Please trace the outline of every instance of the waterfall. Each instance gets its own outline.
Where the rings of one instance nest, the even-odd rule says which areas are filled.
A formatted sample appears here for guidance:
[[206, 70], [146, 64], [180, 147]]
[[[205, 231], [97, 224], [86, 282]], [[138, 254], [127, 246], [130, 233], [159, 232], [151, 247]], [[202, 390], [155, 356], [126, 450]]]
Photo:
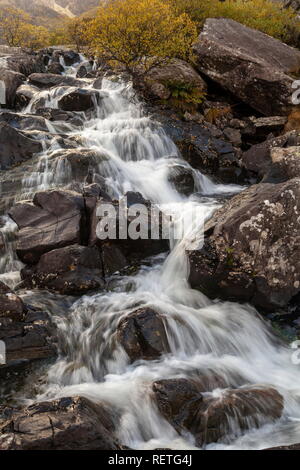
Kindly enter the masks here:
[[[230, 302], [211, 301], [203, 294], [190, 288], [187, 281], [188, 269], [185, 249], [195, 234], [194, 229], [187, 227], [181, 240], [173, 241], [170, 256], [161, 255], [144, 264], [135, 276], [118, 276], [109, 292], [83, 296], [72, 305], [67, 316], [55, 318], [64, 352], [49, 371], [47, 383], [34, 400], [48, 400], [58, 397], [82, 395], [96, 402], [104, 400], [117, 407], [122, 415], [118, 433], [121, 442], [131, 448], [140, 449], [170, 448], [175, 449], [194, 449], [195, 445], [192, 435], [180, 436], [159, 413], [151, 396], [151, 384], [157, 380], [215, 373], [231, 388], [255, 385], [275, 387], [285, 398], [285, 406], [282, 418], [272, 425], [263, 423], [259, 429], [251, 429], [242, 435], [238, 433], [236, 421], [231, 425], [236, 436], [228, 443], [211, 444], [208, 448], [257, 449], [300, 441], [300, 371], [292, 364], [290, 350], [275, 337], [269, 327], [252, 307]], [[197, 207], [197, 224], [202, 225], [220, 205], [217, 195], [236, 194], [244, 188], [233, 185], [218, 185], [199, 172], [190, 168], [160, 125], [144, 113], [142, 105], [137, 100], [130, 85], [119, 80], [104, 79], [101, 92], [103, 97], [93, 116], [87, 116], [82, 128], [71, 127], [66, 134], [69, 139], [80, 136], [82, 148], [96, 150], [100, 158], [94, 165], [93, 171], [103, 176], [112, 196], [118, 197], [129, 191], [138, 191], [146, 198], [159, 205], [164, 212], [173, 212], [179, 225], [182, 221], [182, 216]], [[141, 306], [150, 306], [163, 315], [170, 348], [169, 353], [154, 361], [141, 360], [132, 364], [124, 351], [115, 341], [116, 328], [121, 318]], [[38, 189], [70, 184], [73, 180], [72, 169], [62, 160], [60, 147], [55, 139], [59, 124], [54, 121], [49, 128], [54, 140], [41, 155], [35, 172], [24, 177], [23, 188], [25, 193], [33, 193]], [[170, 168], [179, 164], [193, 172], [197, 190], [203, 198], [181, 196], [168, 180]], [[47, 106], [56, 108], [58, 99], [66, 90], [58, 88], [40, 94], [47, 98]], [[36, 101], [42, 96], [36, 96], [24, 112], [34, 112]], [[218, 396], [223, 390], [217, 389], [210, 393]], [[92, 83], [84, 83], [84, 87], [92, 90]]]

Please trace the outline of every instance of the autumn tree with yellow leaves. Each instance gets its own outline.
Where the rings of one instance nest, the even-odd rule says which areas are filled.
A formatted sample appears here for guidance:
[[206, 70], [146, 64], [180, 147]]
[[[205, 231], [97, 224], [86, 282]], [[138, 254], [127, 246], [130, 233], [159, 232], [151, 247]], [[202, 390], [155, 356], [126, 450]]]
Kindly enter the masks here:
[[8, 46], [15, 47], [26, 47], [34, 49], [40, 48], [47, 44], [48, 33], [47, 29], [41, 26], [35, 26], [30, 23], [30, 16], [21, 10], [10, 7], [5, 7], [0, 10], [0, 37]]
[[90, 41], [97, 56], [113, 65], [121, 65], [128, 73], [141, 75], [175, 57], [188, 58], [191, 50], [191, 46], [197, 36], [196, 26], [186, 13], [177, 14], [170, 4], [162, 0], [114, 0], [101, 6], [98, 10], [96, 17], [91, 23], [88, 34]]
[[88, 37], [88, 32], [90, 25], [90, 18], [74, 18], [69, 20], [65, 24], [67, 40], [68, 44], [73, 44], [76, 46], [77, 52], [82, 52], [83, 48], [88, 46], [89, 42]]

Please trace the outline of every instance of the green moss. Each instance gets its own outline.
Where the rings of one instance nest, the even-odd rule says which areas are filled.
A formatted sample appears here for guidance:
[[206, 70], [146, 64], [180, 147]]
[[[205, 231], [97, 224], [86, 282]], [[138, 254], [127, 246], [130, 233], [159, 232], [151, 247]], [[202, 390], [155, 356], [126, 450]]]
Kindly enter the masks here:
[[167, 80], [162, 83], [167, 88], [171, 95], [167, 102], [173, 106], [181, 111], [194, 111], [205, 101], [206, 93], [193, 84], [184, 82], [180, 80]]

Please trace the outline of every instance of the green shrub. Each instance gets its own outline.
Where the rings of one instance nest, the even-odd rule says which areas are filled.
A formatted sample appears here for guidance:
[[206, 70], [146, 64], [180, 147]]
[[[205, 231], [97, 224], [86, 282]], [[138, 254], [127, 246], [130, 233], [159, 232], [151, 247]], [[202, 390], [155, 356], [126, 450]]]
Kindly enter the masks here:
[[163, 84], [169, 91], [171, 95], [168, 101], [172, 106], [182, 111], [195, 111], [198, 107], [205, 99], [206, 93], [201, 90], [197, 87], [190, 83], [186, 83], [179, 80], [168, 80], [163, 82]]

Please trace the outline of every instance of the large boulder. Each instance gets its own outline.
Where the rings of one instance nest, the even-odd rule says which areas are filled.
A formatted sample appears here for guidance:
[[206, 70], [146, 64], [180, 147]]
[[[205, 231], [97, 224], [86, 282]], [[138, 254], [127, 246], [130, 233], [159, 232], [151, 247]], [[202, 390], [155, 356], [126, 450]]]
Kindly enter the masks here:
[[70, 245], [83, 242], [85, 238], [85, 204], [84, 199], [80, 194], [71, 191], [57, 190], [49, 190], [35, 194], [33, 202], [21, 202], [16, 204], [10, 211], [10, 215], [20, 229], [18, 233], [17, 242], [17, 254], [22, 261], [27, 264], [34, 264], [38, 262], [41, 255], [55, 249], [64, 247]]
[[197, 249], [197, 237], [188, 252], [190, 268], [189, 281], [192, 288], [199, 289], [211, 298], [220, 298], [229, 300], [250, 302], [261, 309], [272, 310], [286, 306], [289, 301], [300, 292], [299, 272], [300, 268], [300, 251], [299, 240], [300, 220], [298, 215], [300, 210], [300, 179], [296, 178], [279, 184], [262, 183], [251, 187], [233, 198], [214, 214], [204, 227], [204, 245], [201, 241]]
[[64, 71], [64, 67], [58, 62], [54, 62], [47, 67], [47, 72], [52, 74], [61, 75]]
[[16, 53], [13, 53], [6, 59], [8, 68], [12, 70], [25, 75], [26, 77], [34, 73], [42, 73], [46, 71], [45, 66], [42, 54], [37, 54], [33, 52], [28, 52], [20, 50]]
[[10, 370], [16, 361], [30, 361], [45, 358], [49, 358], [56, 355], [56, 349], [54, 343], [54, 329], [47, 314], [36, 310], [24, 304], [21, 298], [19, 297], [9, 288], [1, 282], [0, 287], [0, 340], [5, 342], [6, 350], [6, 364], [0, 370]]
[[83, 122], [83, 117], [77, 113], [65, 111], [59, 109], [43, 107], [44, 108], [36, 108], [35, 113], [36, 115], [41, 116], [50, 121], [68, 123], [74, 126], [82, 126], [84, 121]]
[[45, 120], [43, 117], [39, 116], [24, 114], [9, 112], [2, 112], [0, 115], [0, 122], [5, 122], [16, 129], [27, 131], [41, 131], [48, 132], [49, 129]]
[[[33, 266], [27, 266], [20, 272], [25, 286], [44, 288], [66, 295], [80, 295], [94, 289], [103, 289], [105, 285], [102, 259], [100, 250], [96, 247], [91, 247], [81, 246], [77, 244], [53, 250], [48, 253], [43, 254], [37, 264]], [[59, 245], [59, 237], [55, 240]]]
[[46, 73], [33, 73], [28, 78], [30, 83], [40, 88], [45, 89], [57, 86], [79, 86], [83, 83], [70, 76], [64, 76], [56, 74]]
[[194, 46], [194, 52], [196, 57], [197, 69], [256, 110], [267, 116], [286, 115], [292, 110], [291, 96], [292, 84], [294, 80], [293, 75], [299, 71], [300, 65], [300, 52], [274, 38], [256, 30], [247, 27], [230, 19], [220, 18], [211, 18], [206, 20], [203, 30]]
[[22, 74], [5, 68], [0, 66], [0, 81], [4, 83], [5, 87], [5, 100], [6, 102], [2, 105], [6, 108], [13, 108], [16, 103], [16, 92], [19, 87], [26, 81], [26, 77]]
[[147, 307], [143, 307], [123, 317], [118, 325], [117, 334], [117, 340], [125, 350], [131, 361], [133, 362], [137, 360], [152, 360], [159, 359], [161, 355], [170, 352], [163, 316], [151, 308]]
[[205, 93], [207, 89], [207, 86], [205, 82], [190, 64], [180, 59], [172, 59], [170, 62], [154, 68], [147, 74], [146, 79], [151, 93], [156, 97], [162, 99], [166, 99], [170, 98], [172, 85], [178, 85], [182, 84], [194, 92]]
[[9, 416], [0, 427], [0, 450], [117, 450], [121, 448], [115, 435], [118, 418], [117, 413], [104, 403], [95, 404], [85, 398], [79, 397], [64, 398], [50, 402], [42, 402], [32, 405], [27, 408], [9, 413], [7, 409], [6, 415]]
[[241, 435], [243, 431], [259, 427], [267, 423], [272, 423], [281, 417], [283, 409], [283, 397], [273, 388], [251, 387], [232, 390], [228, 389], [220, 392], [219, 396], [208, 394], [202, 395], [201, 385], [197, 382], [185, 379], [158, 380], [153, 385], [154, 398], [159, 410], [164, 417], [176, 430], [181, 435], [188, 431], [194, 435], [196, 441], [196, 445], [200, 446], [219, 441], [228, 442], [232, 437]]
[[86, 111], [91, 109], [95, 107], [95, 106], [99, 101], [101, 97], [99, 93], [92, 90], [78, 88], [65, 94], [58, 102], [58, 107], [65, 111]]
[[21, 299], [16, 295], [2, 282], [0, 282], [0, 319], [6, 318], [10, 318], [16, 321], [22, 320], [24, 315], [24, 305]]
[[[153, 256], [160, 253], [169, 251], [168, 224], [162, 212], [156, 207], [157, 211], [151, 209], [150, 202], [138, 197], [139, 193], [132, 193], [129, 198], [125, 198], [118, 201], [110, 201], [103, 199], [97, 200], [90, 210], [89, 244], [101, 246], [105, 243], [109, 243], [119, 247], [127, 259], [134, 261], [144, 259], [149, 256]], [[130, 207], [136, 204], [142, 204], [144, 210], [138, 215], [138, 207]], [[106, 212], [108, 208], [113, 212], [108, 218]], [[131, 229], [133, 225], [134, 236], [132, 236]], [[130, 202], [133, 198], [133, 204]]]
[[186, 196], [189, 196], [195, 192], [195, 182], [193, 173], [193, 169], [180, 165], [171, 165], [168, 176], [168, 180], [175, 188], [178, 192]]
[[36, 87], [27, 83], [25, 83], [18, 87], [16, 91], [16, 108], [21, 109], [29, 104], [29, 103], [40, 90]]
[[30, 158], [35, 154], [41, 152], [43, 148], [41, 142], [36, 141], [32, 139], [27, 136], [22, 132], [12, 127], [5, 122], [0, 122], [0, 171], [8, 168]]
[[242, 168], [239, 161], [239, 156], [235, 149], [231, 143], [222, 138], [222, 132], [217, 136], [212, 132], [208, 126], [203, 125], [193, 122], [187, 122], [180, 120], [177, 116], [172, 113], [163, 112], [155, 112], [155, 109], [153, 115], [156, 120], [163, 128], [165, 132], [173, 141], [181, 153], [183, 158], [194, 168], [199, 170], [205, 174], [212, 176], [220, 182], [229, 183], [238, 183], [245, 182], [249, 176], [249, 172]]
[[285, 181], [296, 177], [300, 178], [300, 145], [295, 147], [283, 148], [276, 148], [272, 149], [271, 154], [272, 165], [269, 172], [266, 177], [269, 180]]
[[54, 61], [55, 59], [56, 61], [59, 56], [63, 57], [66, 66], [71, 66], [75, 64], [80, 62], [80, 57], [79, 53], [76, 52], [71, 50], [61, 50], [63, 51], [58, 51], [54, 52], [53, 57]]
[[285, 148], [293, 146], [300, 146], [300, 133], [296, 131], [292, 131], [277, 137], [272, 137], [260, 143], [253, 145], [250, 149], [242, 153], [241, 163], [244, 168], [248, 171], [252, 172], [257, 175], [259, 179], [263, 179], [269, 171], [272, 165], [272, 156], [271, 158], [272, 149], [277, 148]]
[[[101, 168], [103, 164], [109, 160], [108, 156], [105, 152], [101, 152], [94, 149], [90, 149], [82, 147], [77, 146], [77, 149], [71, 149], [59, 150], [54, 153], [52, 157], [58, 160], [59, 163], [64, 165], [71, 173], [73, 181], [84, 181], [88, 176], [91, 172], [95, 176], [95, 173], [101, 173]], [[70, 178], [69, 173], [66, 177]]]

